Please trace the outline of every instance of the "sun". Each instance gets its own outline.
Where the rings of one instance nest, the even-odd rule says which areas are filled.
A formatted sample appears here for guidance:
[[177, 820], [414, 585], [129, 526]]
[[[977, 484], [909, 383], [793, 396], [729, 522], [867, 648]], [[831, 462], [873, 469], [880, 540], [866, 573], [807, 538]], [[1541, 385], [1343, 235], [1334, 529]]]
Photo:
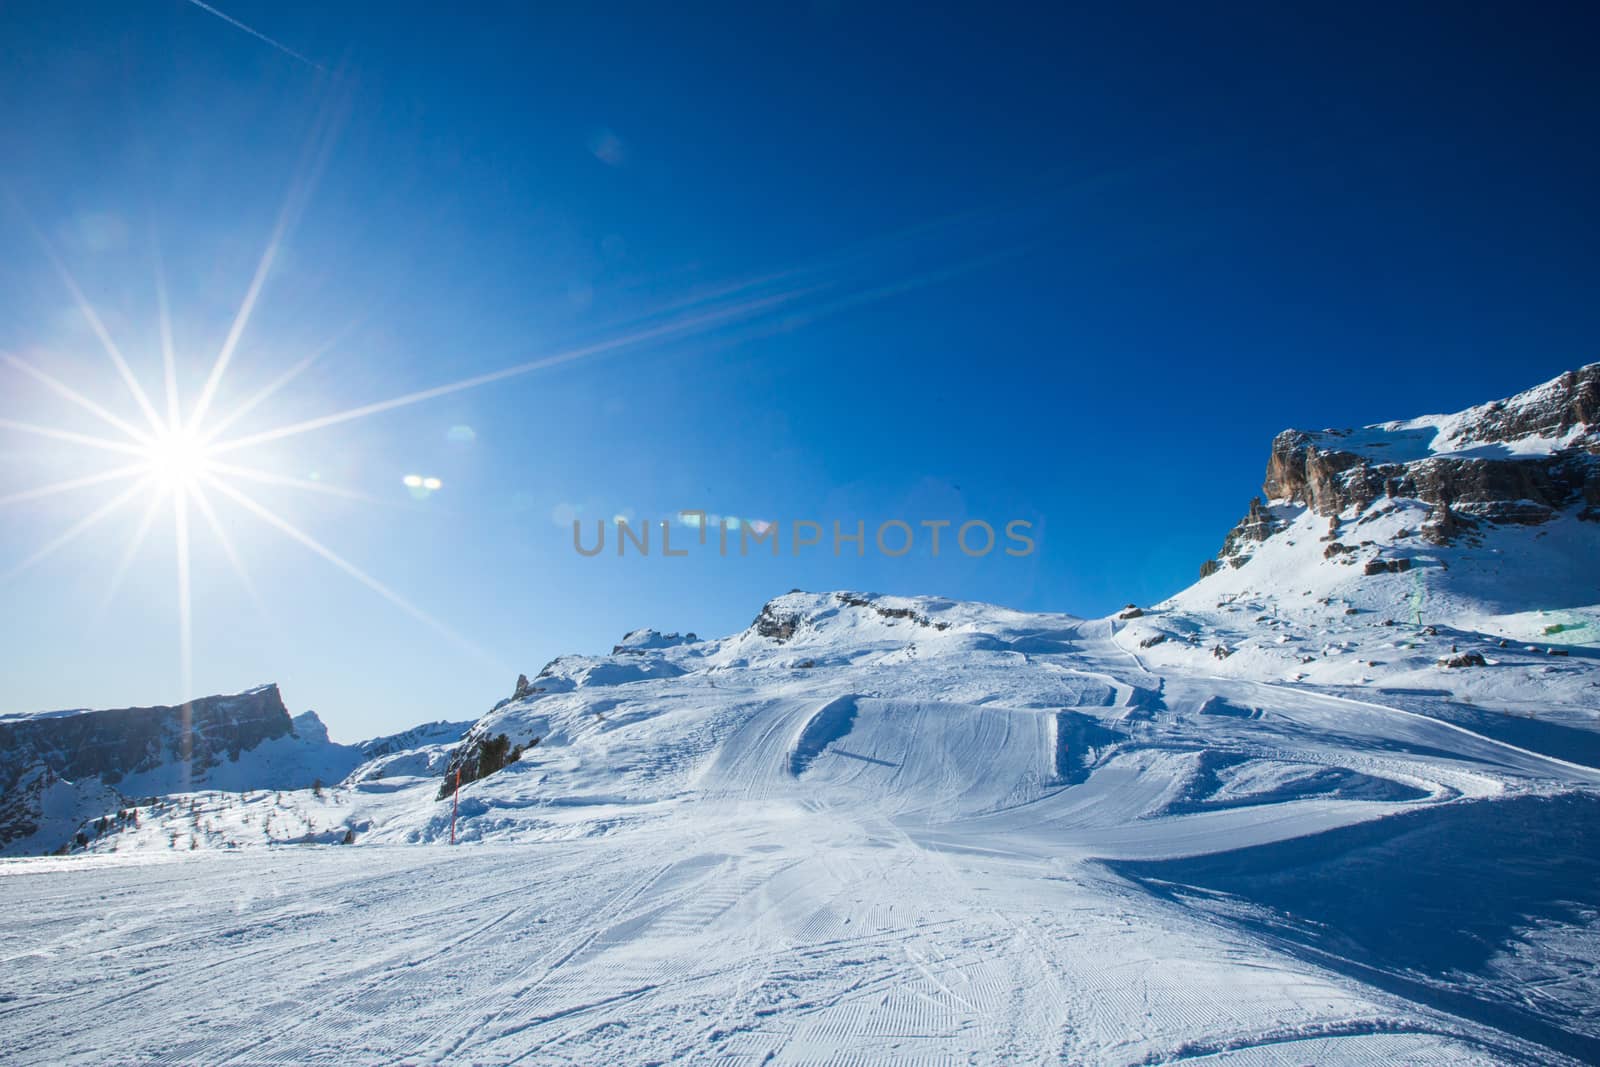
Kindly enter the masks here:
[[[0, 405], [0, 433], [19, 433], [118, 456], [120, 465], [0, 495], [0, 508], [97, 487], [115, 486], [111, 497], [91, 505], [61, 532], [7, 570], [0, 566], [0, 586], [52, 556], [122, 509], [140, 501], [145, 505], [102, 591], [102, 606], [111, 602], [164, 511], [169, 514], [177, 580], [179, 688], [183, 700], [193, 693], [193, 594], [191, 548], [196, 527], [203, 527], [260, 609], [257, 587], [233, 543], [234, 520], [244, 514], [259, 520], [498, 671], [509, 671], [499, 660], [297, 526], [278, 509], [256, 500], [246, 486], [259, 485], [382, 504], [382, 498], [324, 482], [319, 476], [301, 477], [236, 461], [274, 443], [614, 351], [706, 334], [742, 323], [755, 324], [823, 288], [807, 280], [819, 267], [799, 267], [712, 289], [643, 313], [589, 342], [539, 355], [509, 366], [324, 414], [241, 434], [228, 432], [338, 345], [351, 326], [311, 350], [226, 411], [214, 410], [229, 370], [288, 229], [308, 193], [309, 179], [302, 173], [291, 188], [221, 346], [196, 395], [180, 386], [173, 323], [158, 254], [154, 282], [163, 390], [148, 392], [100, 315], [40, 227], [28, 227], [126, 391], [121, 414], [21, 355], [0, 350], [0, 364], [24, 375], [115, 433], [91, 433], [53, 422], [40, 423], [13, 417]], [[420, 500], [443, 488], [439, 478], [414, 474], [401, 481]], [[0, 403], [13, 396], [0, 385]], [[218, 501], [231, 510], [219, 515]]]
[[150, 476], [156, 485], [175, 493], [190, 491], [208, 471], [211, 465], [211, 450], [199, 435], [183, 426], [165, 428], [153, 436], [145, 449], [145, 458]]

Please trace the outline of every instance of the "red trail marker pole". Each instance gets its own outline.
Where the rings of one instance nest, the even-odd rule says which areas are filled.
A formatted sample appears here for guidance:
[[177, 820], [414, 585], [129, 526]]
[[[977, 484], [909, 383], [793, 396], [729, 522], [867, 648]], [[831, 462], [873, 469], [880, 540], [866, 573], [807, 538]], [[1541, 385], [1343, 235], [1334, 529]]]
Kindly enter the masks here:
[[461, 771], [458, 766], [455, 776], [455, 789], [453, 794], [452, 815], [450, 838], [450, 844], [454, 846], [456, 838], [456, 820], [459, 804], [459, 797], [460, 777]]

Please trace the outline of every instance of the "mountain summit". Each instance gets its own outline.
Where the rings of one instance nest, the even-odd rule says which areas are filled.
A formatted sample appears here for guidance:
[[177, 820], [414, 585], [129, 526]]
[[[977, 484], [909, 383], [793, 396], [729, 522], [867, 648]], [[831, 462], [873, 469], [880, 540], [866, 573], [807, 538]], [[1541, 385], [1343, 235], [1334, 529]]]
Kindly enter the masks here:
[[0, 854], [64, 845], [84, 823], [137, 806], [148, 798], [203, 790], [304, 789], [318, 780], [338, 781], [359, 761], [355, 749], [330, 743], [325, 726], [313, 711], [291, 718], [276, 684], [267, 684], [236, 695], [202, 697], [183, 705], [66, 712], [0, 717]]
[[[1366, 517], [1370, 511], [1420, 503], [1431, 507], [1418, 532], [1435, 544], [1446, 544], [1482, 523], [1542, 525], [1567, 514], [1584, 521], [1600, 521], [1600, 362], [1567, 373], [1518, 395], [1446, 415], [1433, 415], [1350, 430], [1284, 431], [1273, 441], [1262, 490], [1268, 506], [1299, 507], [1331, 520], [1330, 527]], [[1239, 567], [1249, 559], [1253, 546], [1281, 527], [1283, 515], [1265, 512], [1259, 498], [1227, 539], [1218, 558], [1202, 567], [1204, 577], [1223, 564]]]

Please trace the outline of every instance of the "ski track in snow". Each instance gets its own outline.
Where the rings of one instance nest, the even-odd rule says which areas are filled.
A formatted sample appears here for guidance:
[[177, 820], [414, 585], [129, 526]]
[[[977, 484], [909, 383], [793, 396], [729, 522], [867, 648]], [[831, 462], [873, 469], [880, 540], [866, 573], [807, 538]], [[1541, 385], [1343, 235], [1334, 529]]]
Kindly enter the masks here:
[[[291, 846], [186, 852], [136, 851], [0, 863], [0, 1022], [6, 1063], [389, 1064], [416, 1063], [724, 1064], [1209, 1063], [1546, 1063], [1591, 1060], [1598, 1042], [1594, 895], [1538, 928], [1570, 933], [1571, 960], [1519, 958], [1538, 930], [1514, 930], [1478, 970], [1400, 973], [1286, 909], [1217, 860], [1481, 804], [1597, 793], [1600, 772], [1422, 713], [1259, 679], [1216, 677], [1149, 664], [1121, 641], [1117, 624], [993, 611], [989, 633], [935, 632], [900, 619], [830, 619], [844, 634], [814, 641], [818, 666], [796, 666], [801, 653], [743, 637], [679, 652], [684, 672], [554, 691], [506, 709], [494, 727], [546, 737], [519, 765], [462, 790], [463, 846], [445, 847], [449, 801], [435, 801], [436, 778], [351, 784], [316, 803], [297, 794], [298, 819], [362, 821], [364, 847]], [[260, 823], [217, 809], [233, 834], [260, 833]], [[181, 810], [137, 832], [159, 846]], [[1370, 833], [1351, 850], [1399, 848]]]

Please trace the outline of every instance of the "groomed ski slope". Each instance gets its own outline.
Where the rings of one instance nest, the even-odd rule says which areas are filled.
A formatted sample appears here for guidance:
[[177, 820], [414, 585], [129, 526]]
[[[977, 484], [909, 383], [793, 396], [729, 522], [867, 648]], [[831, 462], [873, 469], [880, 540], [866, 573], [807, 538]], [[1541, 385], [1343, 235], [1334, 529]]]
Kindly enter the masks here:
[[[1588, 761], [1446, 719], [1434, 693], [1332, 690], [1147, 663], [1125, 622], [1025, 614], [940, 600], [794, 593], [767, 608], [794, 632], [623, 649], [609, 658], [564, 657], [534, 683], [542, 691], [488, 715], [475, 730], [541, 740], [520, 762], [461, 791], [461, 845], [447, 845], [450, 802], [437, 800], [438, 777], [354, 774], [340, 789], [168, 810], [84, 856], [0, 864], [0, 1017], [8, 1062], [761, 1064], [1148, 1063], [1548, 1063], [1600, 1061], [1600, 773]], [[1581, 655], [1541, 682], [1552, 707], [1581, 708], [1596, 674]], [[349, 827], [355, 846], [266, 845], [266, 815], [314, 826], [314, 841]], [[1440, 685], [1467, 697], [1474, 682], [1458, 672]], [[195, 850], [168, 847], [180, 824]]]

